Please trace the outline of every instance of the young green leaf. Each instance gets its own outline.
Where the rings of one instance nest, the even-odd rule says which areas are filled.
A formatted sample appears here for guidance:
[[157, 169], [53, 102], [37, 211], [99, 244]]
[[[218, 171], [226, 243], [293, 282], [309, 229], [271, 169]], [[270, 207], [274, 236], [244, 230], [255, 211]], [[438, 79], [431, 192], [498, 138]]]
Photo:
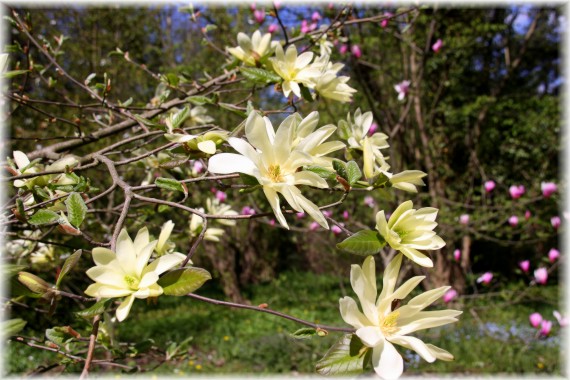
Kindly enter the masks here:
[[304, 168], [304, 169], [315, 173], [324, 179], [333, 180], [336, 178], [336, 174], [333, 172], [323, 167], [318, 166], [314, 165], [312, 165]]
[[357, 255], [366, 256], [377, 253], [384, 247], [386, 243], [379, 233], [374, 230], [362, 230], [349, 237], [337, 245], [337, 248], [344, 250]]
[[311, 94], [308, 88], [301, 84], [299, 87], [300, 87], [301, 95], [304, 100], [308, 102], [312, 102], [315, 100]]
[[57, 326], [50, 329], [46, 329], [45, 334], [46, 338], [52, 342], [59, 346], [63, 345], [68, 342], [75, 338], [74, 334], [70, 334], [70, 326], [65, 326], [61, 327]]
[[210, 98], [203, 96], [192, 96], [185, 99], [194, 105], [199, 106], [206, 104], [213, 104], [213, 102]]
[[343, 162], [339, 160], [333, 160], [332, 162], [332, 166], [339, 176], [348, 181], [348, 176], [346, 163]]
[[66, 274], [76, 265], [80, 258], [82, 253], [82, 250], [78, 250], [75, 252], [67, 258], [63, 265], [58, 277], [56, 281], [56, 288], [58, 288], [61, 281]]
[[346, 168], [347, 174], [347, 178], [346, 178], [350, 184], [350, 185], [354, 185], [362, 176], [362, 173], [355, 161], [349, 161], [347, 164]]
[[73, 192], [66, 199], [65, 203], [67, 210], [67, 214], [68, 220], [71, 225], [78, 228], [81, 224], [85, 218], [87, 211], [87, 207], [83, 199], [79, 193]]
[[180, 182], [174, 179], [160, 177], [155, 180], [155, 184], [160, 188], [161, 188], [173, 191], [179, 191], [184, 193], [187, 194], [187, 192], [184, 188]]
[[247, 79], [255, 83], [262, 84], [276, 83], [281, 82], [282, 78], [275, 74], [269, 71], [260, 68], [248, 67], [243, 67], [239, 70]]
[[31, 291], [36, 294], [44, 294], [50, 289], [50, 285], [45, 281], [39, 277], [35, 275], [24, 271], [18, 272], [18, 281], [25, 286]]
[[187, 120], [190, 115], [190, 111], [189, 107], [184, 107], [183, 109], [179, 111], [175, 114], [170, 117], [171, 122], [172, 126], [173, 129], [180, 128], [183, 123]]
[[24, 320], [19, 318], [15, 318], [13, 319], [7, 320], [0, 323], [2, 334], [6, 337], [12, 336], [18, 334], [25, 326], [27, 322]]
[[302, 328], [290, 334], [290, 336], [296, 339], [307, 339], [312, 337], [317, 334], [317, 330], [313, 328]]
[[8, 278], [14, 276], [27, 267], [23, 265], [9, 264], [1, 264], [0, 267], [0, 272], [3, 278]]
[[171, 271], [166, 274], [159, 279], [158, 283], [163, 289], [165, 295], [183, 296], [196, 290], [202, 286], [205, 281], [211, 279], [210, 273], [205, 269], [194, 267], [187, 268], [182, 268]]
[[55, 212], [50, 210], [39, 209], [33, 216], [29, 218], [29, 223], [33, 225], [40, 225], [49, 224], [55, 222], [59, 219], [59, 215]]
[[334, 375], [356, 375], [363, 372], [364, 365], [366, 357], [366, 353], [370, 350], [363, 345], [357, 337], [353, 334], [345, 334], [342, 338], [329, 349], [325, 355], [316, 365], [316, 371], [321, 375], [327, 376]]
[[89, 319], [104, 312], [112, 300], [113, 299], [101, 299], [101, 300], [97, 302], [88, 308], [77, 312], [75, 314], [81, 317], [83, 317]]

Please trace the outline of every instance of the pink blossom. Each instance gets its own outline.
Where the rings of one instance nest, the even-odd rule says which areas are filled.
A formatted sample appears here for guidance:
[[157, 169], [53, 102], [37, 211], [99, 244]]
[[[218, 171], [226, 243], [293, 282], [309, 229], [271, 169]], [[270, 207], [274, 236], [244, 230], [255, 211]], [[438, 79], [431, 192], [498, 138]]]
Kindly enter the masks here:
[[541, 267], [534, 271], [534, 277], [537, 284], [542, 284], [542, 285], [546, 284], [546, 283], [548, 279], [548, 273], [546, 269], [547, 268]]
[[477, 283], [480, 283], [489, 284], [493, 278], [493, 274], [491, 272], [487, 272], [485, 273], [477, 279]]
[[392, 13], [386, 12], [383, 16], [385, 17], [381, 22], [380, 24], [382, 28], [386, 28], [388, 26], [390, 19], [393, 15]]
[[316, 222], [314, 221], [310, 224], [309, 228], [311, 231], [315, 231], [315, 230], [319, 229], [320, 225]]
[[531, 215], [531, 212], [528, 210], [526, 210], [525, 213], [525, 218], [526, 220], [530, 219]]
[[333, 234], [337, 235], [341, 233], [342, 231], [342, 230], [339, 226], [335, 225], [334, 224], [331, 228], [331, 230], [333, 233]]
[[551, 218], [551, 223], [554, 228], [557, 229], [559, 228], [561, 223], [561, 219], [557, 216], [555, 216]]
[[378, 125], [374, 122], [373, 122], [370, 127], [368, 131], [368, 135], [371, 136], [378, 130]]
[[547, 198], [551, 196], [553, 193], [557, 191], [557, 186], [555, 183], [549, 182], [542, 182], [541, 184], [541, 188], [543, 196]]
[[461, 251], [459, 249], [455, 249], [453, 253], [453, 258], [454, 256], [455, 261], [459, 262], [461, 257]]
[[256, 3], [251, 3], [250, 5], [250, 9], [252, 12], [256, 10]]
[[313, 31], [317, 29], [318, 25], [318, 23], [316, 22], [312, 22], [310, 25], [310, 31]]
[[307, 21], [302, 19], [300, 29], [301, 33], [305, 34], [311, 31], [310, 26], [309, 28]]
[[332, 215], [332, 211], [328, 210], [326, 210], [322, 211], [322, 212], [325, 217], [329, 217], [329, 219]]
[[362, 56], [362, 53], [360, 48], [359, 45], [352, 45], [351, 50], [353, 56], [358, 59], [359, 58]]
[[269, 225], [274, 226], [275, 226], [276, 222], [275, 219], [271, 219], [269, 222]]
[[459, 218], [459, 223], [465, 225], [467, 225], [469, 222], [470, 218], [469, 214], [461, 214]]
[[554, 316], [557, 320], [561, 328], [562, 327], [566, 327], [570, 322], [570, 319], [569, 321], [568, 317], [563, 317], [559, 312], [555, 310], [553, 313]]
[[394, 88], [398, 94], [398, 100], [403, 100], [409, 92], [409, 88], [411, 83], [409, 80], [405, 80], [395, 85]]
[[541, 315], [537, 312], [535, 312], [529, 315], [529, 320], [532, 327], [537, 328], [541, 323], [543, 319]]
[[319, 12], [318, 11], [314, 11], [312, 14], [311, 18], [313, 21], [317, 21], [321, 20], [322, 17], [321, 16]]
[[270, 24], [268, 28], [268, 32], [272, 34], [273, 33], [277, 31], [278, 29], [278, 25], [276, 24]]
[[548, 258], [551, 263], [555, 262], [559, 257], [560, 256], [560, 252], [556, 249], [552, 247], [548, 253]]
[[543, 320], [541, 323], [540, 334], [543, 336], [548, 336], [551, 330], [552, 326], [552, 322], [547, 320]]
[[372, 196], [366, 196], [364, 199], [364, 204], [371, 208], [373, 208], [375, 204], [375, 202]]
[[440, 39], [439, 39], [432, 45], [432, 49], [436, 54], [441, 49], [443, 45], [443, 41]]
[[297, 213], [296, 214], [297, 218], [300, 219], [304, 218], [305, 216], [305, 212], [299, 212]]
[[517, 216], [514, 216], [514, 215], [510, 217], [509, 216], [508, 223], [513, 227], [517, 226], [519, 221]]
[[195, 160], [192, 169], [192, 171], [196, 173], [200, 173], [203, 171], [204, 167], [204, 166], [201, 161], [197, 160]]
[[281, 7], [281, 1], [274, 1], [273, 4], [275, 8], [276, 9], [280, 9]]
[[525, 192], [525, 188], [523, 185], [515, 186], [517, 185], [512, 185], [511, 187], [510, 185], [509, 192], [510, 194], [513, 199], [517, 199], [521, 197]]
[[346, 210], [344, 210], [342, 215], [345, 220], [348, 220], [350, 216], [348, 211]]
[[225, 201], [227, 198], [227, 196], [225, 192], [218, 190], [215, 195], [216, 199], [220, 202], [225, 202]]
[[257, 23], [261, 24], [264, 22], [266, 14], [265, 13], [265, 9], [263, 8], [259, 10], [255, 10], [253, 15], [254, 19]]
[[454, 289], [449, 289], [443, 296], [443, 300], [445, 303], [449, 303], [451, 301], [455, 298], [456, 298], [458, 294], [456, 290]]
[[255, 214], [255, 210], [249, 206], [244, 206], [242, 209], [242, 215], [253, 215]]
[[346, 54], [348, 50], [348, 45], [344, 44], [342, 44], [339, 49], [339, 53], [342, 55]]
[[329, 8], [327, 9], [332, 9], [330, 10], [334, 9], [334, 4], [333, 2], [329, 2], [327, 7]]
[[496, 186], [495, 182], [491, 180], [484, 182], [484, 187], [486, 192], [489, 193], [493, 190]]
[[529, 260], [525, 260], [520, 262], [519, 261], [519, 266], [523, 272], [528, 273], [528, 272], [530, 268], [530, 262]]

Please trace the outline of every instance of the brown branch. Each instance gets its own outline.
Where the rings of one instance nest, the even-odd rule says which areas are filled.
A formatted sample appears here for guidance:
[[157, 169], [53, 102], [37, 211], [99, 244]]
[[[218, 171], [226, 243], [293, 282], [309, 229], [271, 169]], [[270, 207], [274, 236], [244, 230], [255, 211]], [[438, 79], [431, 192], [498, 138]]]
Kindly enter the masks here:
[[89, 343], [87, 355], [85, 361], [84, 367], [79, 380], [85, 379], [88, 375], [90, 366], [93, 359], [93, 355], [95, 347], [97, 335], [98, 335], [99, 323], [101, 316], [96, 314], [93, 321], [93, 327]]

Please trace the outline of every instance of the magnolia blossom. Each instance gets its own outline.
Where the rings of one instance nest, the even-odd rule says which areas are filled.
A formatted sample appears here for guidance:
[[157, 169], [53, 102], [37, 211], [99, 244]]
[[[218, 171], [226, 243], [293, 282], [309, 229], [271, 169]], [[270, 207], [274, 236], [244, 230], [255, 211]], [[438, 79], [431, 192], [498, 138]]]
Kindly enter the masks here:
[[319, 224], [316, 222], [311, 222], [311, 223], [309, 227], [309, 228], [311, 231], [315, 231], [315, 230], [319, 229]]
[[493, 190], [496, 186], [495, 182], [491, 180], [484, 182], [484, 187], [486, 192], [489, 193]]
[[265, 13], [265, 9], [262, 8], [262, 9], [254, 11], [253, 16], [254, 20], [258, 23], [261, 24], [264, 22], [266, 14]]
[[463, 214], [459, 216], [459, 223], [465, 225], [469, 224], [470, 217], [469, 214]]
[[322, 211], [322, 212], [324, 216], [329, 218], [332, 217], [332, 211], [328, 210], [326, 210]]
[[510, 194], [513, 199], [517, 199], [521, 197], [525, 192], [525, 187], [522, 185], [512, 185], [511, 187], [510, 185], [509, 192]]
[[329, 59], [330, 49], [330, 42], [322, 38], [318, 40], [321, 50], [321, 56], [311, 65], [315, 68], [319, 68], [321, 72], [320, 76], [313, 80], [313, 86], [315, 90], [320, 96], [342, 102], [348, 102], [352, 101], [352, 97], [357, 91], [348, 85], [347, 83], [351, 78], [347, 76], [337, 76], [344, 66], [342, 63], [331, 63]]
[[305, 217], [306, 214], [303, 212], [298, 212], [297, 214], [296, 212], [297, 219], [301, 219]]
[[388, 26], [390, 19], [393, 15], [392, 13], [386, 12], [385, 12], [383, 16], [385, 17], [380, 23], [380, 24], [382, 28], [386, 28]]
[[445, 303], [449, 303], [450, 302], [457, 297], [458, 294], [456, 290], [454, 289], [449, 289], [443, 296], [443, 298], [442, 298]]
[[441, 49], [443, 45], [443, 41], [440, 39], [439, 39], [432, 45], [432, 49], [436, 54]]
[[526, 220], [530, 219], [531, 215], [531, 212], [528, 210], [526, 210], [525, 213], [525, 218]]
[[174, 248], [174, 244], [168, 241], [173, 229], [175, 224], [169, 220], [163, 226], [160, 234], [155, 248], [155, 252], [161, 257]]
[[348, 220], [350, 218], [350, 214], [349, 214], [348, 210], [344, 210], [342, 215], [343, 217], [343, 219]]
[[565, 327], [569, 324], [570, 320], [569, 321], [568, 317], [563, 317], [559, 312], [555, 310], [553, 313], [554, 316], [557, 320], [560, 326], [561, 327]]
[[492, 280], [493, 278], [493, 274], [490, 272], [486, 272], [477, 279], [477, 283], [489, 284]]
[[556, 216], [555, 216], [551, 218], [551, 223], [554, 228], [557, 229], [560, 227], [561, 221], [560, 217]]
[[[13, 175], [33, 174], [42, 172], [43, 171], [62, 171], [66, 169], [66, 167], [75, 167], [79, 162], [73, 155], [67, 155], [47, 166], [43, 169], [42, 165], [32, 164], [25, 153], [18, 151], [13, 151], [13, 160], [16, 168], [9, 168]], [[60, 174], [39, 176], [26, 179], [18, 179], [13, 182], [14, 186], [18, 188], [27, 187], [25, 188], [32, 189], [35, 185], [44, 186], [50, 183], [56, 185], [66, 185], [75, 184], [76, 180], [64, 173]], [[30, 197], [30, 203], [33, 203], [33, 197]]]
[[528, 273], [528, 272], [530, 268], [530, 262], [529, 260], [525, 260], [520, 262], [519, 261], [519, 266], [523, 272]]
[[111, 298], [126, 297], [116, 311], [116, 317], [119, 322], [124, 320], [128, 315], [135, 298], [157, 297], [163, 293], [162, 287], [157, 284], [160, 275], [181, 263], [187, 257], [180, 253], [167, 254], [157, 258], [149, 264], [149, 260], [153, 251], [157, 245], [158, 241], [149, 242], [149, 234], [146, 227], [139, 230], [133, 243], [125, 228], [121, 231], [117, 239], [115, 252], [107, 248], [97, 247], [92, 250], [92, 256], [96, 265], [85, 272], [95, 283], [89, 286], [85, 291], [88, 296], [100, 298]]
[[318, 11], [314, 11], [312, 14], [311, 19], [314, 21], [318, 21], [322, 19], [322, 18], [319, 12]]
[[321, 76], [320, 68], [310, 65], [314, 54], [311, 52], [305, 52], [298, 56], [296, 45], [290, 45], [285, 53], [280, 44], [276, 44], [275, 57], [270, 59], [276, 74], [283, 78], [282, 87], [284, 95], [288, 97], [292, 91], [299, 99], [301, 96], [300, 83], [310, 88], [314, 87], [314, 81]]
[[255, 209], [254, 209], [249, 206], [243, 206], [241, 214], [244, 215], [254, 215], [255, 213]]
[[540, 334], [543, 336], [548, 336], [550, 333], [552, 326], [552, 322], [547, 320], [543, 320], [541, 323], [540, 330]]
[[388, 244], [394, 249], [400, 251], [411, 260], [420, 265], [426, 267], [433, 267], [433, 261], [417, 249], [428, 250], [436, 250], [445, 246], [445, 242], [432, 230], [438, 225], [435, 221], [438, 210], [432, 207], [417, 209], [413, 209], [413, 204], [410, 200], [401, 204], [392, 214], [387, 222], [383, 209], [376, 214], [376, 228]]
[[366, 196], [363, 201], [364, 201], [364, 204], [369, 207], [372, 208], [375, 206], [375, 202], [373, 197], [371, 196]]
[[352, 45], [351, 48], [351, 52], [354, 57], [358, 59], [359, 58], [362, 56], [362, 53], [360, 48], [359, 45]]
[[375, 134], [378, 129], [378, 124], [377, 124], [373, 122], [370, 127], [368, 132], [368, 136], [373, 136], [371, 135]]
[[535, 282], [538, 284], [542, 284], [542, 285], [546, 284], [546, 283], [548, 279], [548, 273], [546, 268], [542, 267], [535, 270], [534, 273]]
[[509, 217], [508, 222], [510, 225], [514, 227], [518, 225], [519, 219], [518, 221], [518, 217], [513, 215], [514, 216]]
[[455, 249], [453, 253], [453, 256], [456, 262], [460, 261], [461, 255], [461, 251], [459, 249]]
[[331, 228], [331, 232], [336, 235], [340, 234], [342, 231], [342, 230], [339, 226], [335, 225], [334, 224]]
[[537, 312], [536, 312], [529, 315], [529, 320], [532, 327], [537, 328], [538, 328], [541, 323], [543, 319], [541, 315]]
[[398, 94], [398, 100], [402, 101], [406, 96], [409, 92], [409, 88], [411, 83], [409, 80], [405, 80], [395, 85], [394, 88]]
[[227, 198], [227, 194], [224, 192], [220, 190], [217, 190], [215, 194], [216, 199], [220, 202], [225, 202]]
[[560, 255], [560, 253], [557, 249], [553, 248], [548, 252], [548, 258], [551, 263], [555, 262], [559, 257]]
[[549, 182], [542, 182], [541, 185], [541, 189], [543, 196], [547, 198], [551, 196], [553, 193], [557, 191], [557, 186], [555, 183]]
[[361, 267], [357, 265], [352, 265], [350, 278], [352, 287], [360, 302], [362, 313], [353, 297], [344, 297], [339, 300], [340, 312], [344, 321], [356, 328], [356, 334], [365, 346], [372, 348], [372, 364], [376, 373], [383, 379], [397, 379], [403, 373], [403, 359], [392, 344], [396, 344], [415, 351], [425, 360], [431, 363], [438, 359], [448, 361], [453, 360], [453, 355], [446, 351], [433, 345], [425, 343], [419, 339], [407, 335], [416, 331], [456, 322], [457, 318], [462, 312], [455, 310], [422, 311], [437, 299], [443, 296], [451, 287], [446, 286], [431, 290], [412, 298], [407, 305], [392, 310], [392, 302], [397, 299], [405, 299], [416, 286], [423, 280], [426, 276], [417, 276], [410, 279], [395, 290], [403, 255], [398, 254], [386, 268], [383, 277], [383, 287], [379, 296], [377, 293], [375, 265], [373, 256], [368, 256]]
[[298, 171], [301, 167], [313, 164], [311, 156], [304, 152], [291, 148], [295, 138], [292, 132], [290, 123], [283, 122], [275, 133], [270, 120], [266, 117], [262, 117], [255, 112], [251, 112], [245, 124], [245, 133], [249, 143], [242, 139], [232, 138], [228, 140], [231, 146], [241, 154], [225, 153], [217, 154], [209, 159], [209, 171], [213, 173], [224, 174], [239, 172], [255, 177], [260, 183], [277, 219], [282, 226], [289, 228], [280, 206], [279, 192], [296, 212], [305, 211], [322, 226], [328, 229], [328, 223], [319, 209], [315, 204], [303, 196], [296, 185], [307, 185], [319, 188], [328, 188], [327, 182], [315, 173], [308, 171]]
[[264, 58], [272, 54], [275, 48], [278, 44], [278, 42], [272, 42], [270, 33], [265, 34], [262, 36], [260, 31], [258, 30], [253, 33], [251, 38], [245, 34], [240, 32], [237, 37], [238, 45], [237, 47], [227, 48], [228, 52], [241, 61], [242, 61], [249, 66], [256, 66], [256, 64]]
[[271, 33], [272, 34], [277, 31], [279, 27], [278, 26], [277, 24], [273, 24], [269, 25], [268, 29], [268, 33]]
[[342, 55], [346, 54], [348, 50], [348, 45], [346, 44], [342, 44], [339, 49], [339, 53]]

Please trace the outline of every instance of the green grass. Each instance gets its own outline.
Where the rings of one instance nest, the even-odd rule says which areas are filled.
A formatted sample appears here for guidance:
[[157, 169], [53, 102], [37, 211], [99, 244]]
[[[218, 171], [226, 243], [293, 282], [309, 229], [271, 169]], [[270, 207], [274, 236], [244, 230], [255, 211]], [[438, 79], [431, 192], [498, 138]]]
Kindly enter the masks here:
[[[171, 342], [179, 342], [192, 336], [185, 358], [163, 364], [155, 369], [155, 373], [186, 375], [202, 373], [234, 374], [239, 373], [314, 373], [314, 364], [342, 334], [330, 332], [328, 336], [296, 341], [289, 334], [304, 326], [275, 316], [248, 310], [234, 309], [205, 303], [189, 298], [160, 297], [157, 304], [148, 304], [143, 300], [136, 301], [127, 320], [118, 325], [115, 332], [121, 341], [140, 342], [151, 338], [156, 346], [164, 348]], [[400, 349], [407, 362], [406, 368], [407, 374], [434, 373], [454, 373], [471, 374], [494, 373], [536, 373], [559, 374], [561, 370], [560, 353], [560, 330], [555, 321], [551, 336], [545, 339], [536, 337], [536, 331], [529, 326], [528, 315], [536, 310], [550, 320], [558, 298], [558, 290], [554, 285], [532, 289], [520, 303], [508, 306], [509, 292], [503, 297], [487, 297], [464, 300], [452, 307], [464, 310], [459, 323], [441, 328], [418, 332], [415, 336], [450, 351], [457, 359], [452, 362], [438, 361], [432, 364], [427, 363], [412, 352]], [[244, 294], [254, 306], [266, 302], [269, 307], [309, 321], [338, 326], [344, 325], [338, 310], [338, 299], [343, 296], [338, 278], [304, 273], [287, 272], [271, 283], [255, 286], [245, 290]], [[35, 350], [16, 343], [9, 343], [7, 367], [10, 373], [26, 372], [38, 365], [46, 366], [58, 360], [55, 354]], [[201, 289], [200, 294], [214, 298], [223, 299], [218, 289], [210, 285]], [[159, 362], [155, 359], [132, 359], [124, 363], [149, 367]], [[41, 337], [44, 333], [26, 330], [24, 335]], [[345, 281], [343, 285], [349, 295], [353, 295], [349, 284]], [[79, 371], [81, 366], [76, 365], [68, 370]]]

